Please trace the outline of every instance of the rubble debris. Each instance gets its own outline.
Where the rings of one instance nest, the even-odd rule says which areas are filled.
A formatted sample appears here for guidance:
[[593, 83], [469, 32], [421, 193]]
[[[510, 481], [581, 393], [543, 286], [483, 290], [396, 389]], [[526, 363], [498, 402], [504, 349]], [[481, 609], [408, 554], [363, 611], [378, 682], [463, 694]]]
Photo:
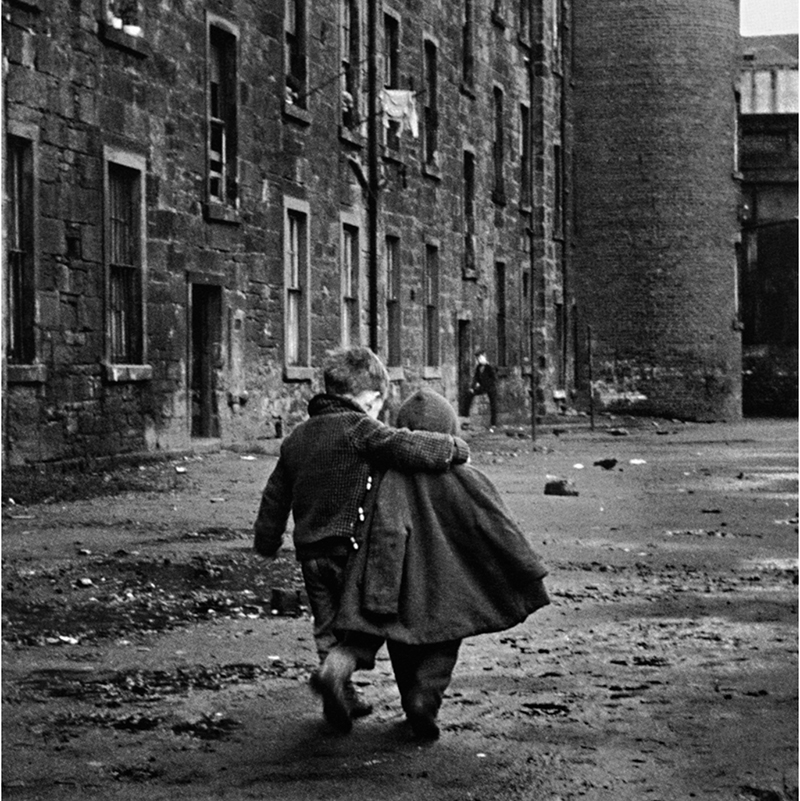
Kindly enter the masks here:
[[544, 490], [544, 495], [567, 496], [578, 496], [579, 492], [572, 479], [553, 477], [548, 477]]
[[614, 458], [605, 458], [593, 462], [594, 466], [599, 466], [606, 470], [611, 470], [618, 464], [618, 460]]

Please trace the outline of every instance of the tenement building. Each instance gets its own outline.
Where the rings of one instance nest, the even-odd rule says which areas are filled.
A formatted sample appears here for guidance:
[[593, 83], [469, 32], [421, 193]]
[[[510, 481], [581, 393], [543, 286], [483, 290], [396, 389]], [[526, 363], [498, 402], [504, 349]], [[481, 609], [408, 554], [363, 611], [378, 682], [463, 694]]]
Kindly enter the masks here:
[[797, 415], [798, 307], [798, 36], [744, 37], [740, 81], [740, 159], [743, 193], [741, 212], [743, 235], [740, 256], [740, 285], [743, 331], [743, 407], [746, 414]]
[[740, 403], [740, 333], [736, 325], [735, 80], [738, 19], [735, 0], [669, 4], [586, 0], [185, 0], [171, 4], [128, 0], [4, 0], [4, 253], [3, 448], [5, 464], [74, 460], [148, 451], [253, 444], [289, 431], [321, 384], [321, 363], [330, 348], [361, 343], [374, 349], [391, 369], [393, 401], [426, 384], [463, 406], [478, 346], [498, 368], [500, 422], [522, 424], [536, 416], [596, 406], [686, 416], [737, 415]]

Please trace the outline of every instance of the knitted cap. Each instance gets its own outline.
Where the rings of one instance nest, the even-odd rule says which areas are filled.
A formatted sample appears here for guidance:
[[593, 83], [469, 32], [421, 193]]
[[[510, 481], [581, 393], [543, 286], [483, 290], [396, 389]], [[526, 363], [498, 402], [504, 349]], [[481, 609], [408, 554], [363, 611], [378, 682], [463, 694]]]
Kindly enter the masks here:
[[414, 393], [403, 403], [398, 412], [397, 419], [397, 426], [407, 428], [411, 430], [423, 430], [457, 435], [459, 430], [457, 416], [452, 406], [443, 396], [427, 388], [421, 388]]

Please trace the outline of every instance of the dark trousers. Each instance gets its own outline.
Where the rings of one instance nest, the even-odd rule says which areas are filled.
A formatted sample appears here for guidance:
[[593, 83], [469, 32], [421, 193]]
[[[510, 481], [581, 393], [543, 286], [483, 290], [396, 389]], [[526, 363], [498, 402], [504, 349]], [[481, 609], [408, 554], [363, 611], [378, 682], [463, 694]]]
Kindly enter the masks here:
[[410, 645], [389, 640], [387, 646], [400, 695], [403, 708], [406, 713], [415, 708], [415, 702], [419, 704], [434, 717], [437, 715], [445, 692], [449, 685], [457, 661], [461, 640], [455, 640], [422, 645]]
[[466, 416], [470, 417], [470, 412], [474, 398], [478, 395], [486, 394], [489, 400], [490, 412], [490, 425], [495, 426], [497, 423], [497, 396], [496, 391], [489, 391], [485, 393], [481, 391], [476, 393], [471, 392], [468, 397], [466, 408]]
[[[462, 640], [458, 639], [429, 644], [411, 645], [390, 640], [386, 642], [403, 708], [407, 712], [415, 702], [420, 703], [435, 717], [441, 705], [444, 693], [449, 685], [457, 660]], [[375, 655], [385, 640], [380, 637], [348, 631], [341, 645], [355, 655], [358, 669], [371, 669], [374, 665]]]

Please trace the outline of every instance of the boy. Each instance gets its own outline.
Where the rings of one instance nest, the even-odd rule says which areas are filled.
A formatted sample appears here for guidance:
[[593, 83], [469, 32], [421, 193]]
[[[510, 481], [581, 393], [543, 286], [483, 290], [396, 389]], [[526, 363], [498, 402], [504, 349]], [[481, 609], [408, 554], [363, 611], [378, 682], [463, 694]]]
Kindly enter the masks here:
[[364, 519], [364, 508], [377, 472], [384, 469], [445, 471], [453, 464], [465, 463], [470, 455], [466, 443], [454, 435], [393, 429], [377, 421], [389, 387], [389, 376], [382, 362], [367, 347], [334, 351], [324, 367], [325, 394], [315, 395], [308, 404], [309, 419], [297, 426], [281, 445], [279, 460], [265, 487], [255, 525], [255, 551], [264, 556], [273, 556], [281, 545], [290, 511], [293, 515], [296, 556], [300, 563], [314, 621], [314, 635], [319, 659], [326, 667], [312, 674], [311, 687], [322, 695], [325, 718], [336, 728], [347, 732], [352, 725], [351, 718], [369, 714], [372, 708], [358, 700], [349, 678], [353, 669], [334, 658], [325, 662], [337, 639], [332, 627], [338, 611], [348, 557], [358, 548], [355, 536], [357, 527]]
[[[460, 465], [443, 474], [403, 474], [390, 469], [381, 477], [367, 509], [362, 546], [349, 565], [336, 626], [343, 640], [328, 657], [344, 662], [349, 651], [351, 665], [371, 669], [375, 655], [385, 638], [406, 715], [416, 738], [433, 741], [440, 736], [436, 718], [457, 660], [462, 638], [510, 628], [550, 602], [543, 581], [547, 571], [510, 514], [491, 480], [470, 465]], [[455, 411], [443, 396], [423, 388], [414, 393], [400, 408], [396, 423], [413, 431], [423, 430], [455, 433], [457, 426]]]

